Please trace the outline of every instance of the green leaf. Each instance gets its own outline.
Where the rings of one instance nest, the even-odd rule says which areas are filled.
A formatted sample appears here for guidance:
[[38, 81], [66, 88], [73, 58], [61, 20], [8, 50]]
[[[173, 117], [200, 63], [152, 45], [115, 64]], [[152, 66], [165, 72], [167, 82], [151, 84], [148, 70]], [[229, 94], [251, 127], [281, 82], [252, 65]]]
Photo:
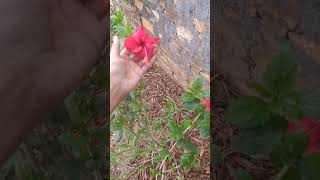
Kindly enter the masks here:
[[208, 91], [205, 91], [201, 92], [201, 96], [200, 94], [201, 99], [208, 98], [210, 99], [210, 92]]
[[116, 15], [118, 20], [119, 20], [120, 23], [123, 22], [124, 16], [122, 11], [120, 10], [118, 11], [117, 11]]
[[209, 136], [210, 134], [210, 113], [206, 111], [199, 117], [201, 118], [197, 121], [197, 125], [200, 131], [200, 136], [201, 138], [205, 138]]
[[166, 114], [172, 114], [177, 112], [178, 110], [178, 108], [174, 101], [170, 100], [171, 99], [168, 99], [165, 104]]
[[188, 118], [184, 118], [181, 123], [181, 126], [183, 129], [184, 132], [188, 127], [192, 125], [192, 123], [191, 119], [187, 117]]
[[181, 127], [172, 120], [169, 120], [168, 124], [169, 130], [169, 137], [177, 140], [177, 141], [183, 138], [183, 131], [184, 131], [182, 127]]
[[295, 167], [292, 166], [289, 168], [288, 169], [282, 177], [281, 180], [301, 180], [301, 176], [298, 169]]
[[246, 171], [242, 169], [240, 169], [240, 168], [236, 170], [235, 175], [236, 176], [236, 180], [253, 180], [253, 179], [250, 174]]
[[311, 154], [304, 157], [303, 158], [299, 163], [298, 166], [299, 169], [303, 180], [319, 180], [320, 174], [320, 153], [314, 153], [316, 154]]
[[167, 160], [171, 161], [173, 159], [173, 155], [166, 149], [162, 148], [159, 152], [159, 153], [158, 157], [156, 157], [154, 162], [156, 163], [160, 163], [161, 161], [167, 157]]
[[201, 91], [203, 86], [203, 78], [200, 76], [198, 77], [197, 78], [193, 83], [192, 85], [192, 89], [196, 92]]
[[73, 180], [78, 180], [80, 179], [80, 175], [81, 165], [82, 164], [80, 160], [65, 160], [63, 163], [65, 173], [66, 177], [64, 178], [68, 179]]
[[252, 91], [260, 96], [260, 97], [269, 98], [271, 97], [271, 93], [261, 84], [257, 82], [252, 81], [248, 81], [250, 82], [247, 82], [247, 87], [252, 90]]
[[216, 165], [214, 164], [219, 164], [223, 162], [224, 160], [224, 154], [222, 153], [217, 145], [213, 144], [210, 150], [211, 155], [213, 164]]
[[318, 119], [320, 118], [320, 93], [302, 93], [304, 94], [300, 94], [301, 100], [301, 104], [303, 113], [305, 117], [308, 117]]
[[200, 133], [200, 137], [204, 139], [205, 138], [209, 137], [210, 133], [210, 128], [201, 128], [199, 132]]
[[286, 46], [281, 49], [280, 53], [275, 56], [274, 57], [271, 62], [267, 67], [267, 69], [263, 77], [263, 81], [266, 87], [276, 95], [279, 95], [288, 90], [289, 90], [295, 85], [297, 72], [297, 67], [296, 58], [293, 50], [290, 46]]
[[291, 120], [298, 121], [303, 115], [303, 114], [300, 103], [300, 98], [299, 94], [294, 91], [290, 91], [288, 92], [283, 94], [283, 97], [280, 98], [278, 102], [280, 107], [281, 107], [281, 110], [279, 114], [280, 114], [283, 116], [289, 117]]
[[114, 121], [116, 122], [111, 122], [111, 127], [110, 128], [112, 132], [115, 132], [123, 129], [125, 125], [123, 121]]
[[157, 169], [151, 168], [150, 169], [150, 173], [152, 177], [156, 177], [155, 176], [160, 174], [161, 173], [160, 169], [156, 168]]
[[116, 131], [115, 136], [115, 143], [119, 143], [123, 138], [123, 130], [122, 129], [118, 131]]
[[70, 145], [72, 149], [72, 151], [76, 153], [80, 153], [81, 148], [87, 143], [88, 139], [87, 137], [79, 135], [78, 136], [74, 135], [69, 132], [64, 132], [66, 133], [61, 134], [59, 138], [60, 142], [64, 144]]
[[194, 100], [195, 98], [193, 93], [189, 91], [184, 92], [181, 96], [181, 100], [184, 102], [190, 102]]
[[123, 39], [124, 38], [130, 35], [125, 26], [121, 25], [118, 25], [116, 28], [116, 30], [118, 34], [119, 38]]
[[193, 112], [197, 109], [198, 105], [198, 103], [196, 102], [187, 102], [183, 104], [184, 108], [184, 110], [189, 111], [193, 111]]
[[199, 150], [197, 146], [192, 142], [190, 140], [184, 139], [179, 139], [181, 140], [177, 141], [177, 147], [179, 148], [183, 148], [183, 149], [193, 153], [194, 154], [199, 154]]
[[114, 26], [122, 23], [123, 19], [123, 15], [122, 11], [118, 11], [114, 14], [116, 15], [113, 15], [110, 17], [112, 26]]
[[248, 155], [252, 155], [267, 154], [271, 152], [280, 142], [284, 129], [283, 131], [282, 123], [278, 123], [270, 122], [270, 124], [268, 124], [262, 127], [259, 127], [251, 129], [240, 129], [240, 132], [236, 135], [232, 137], [232, 146], [234, 150]]
[[308, 144], [308, 140], [305, 134], [301, 133], [299, 134], [289, 134], [285, 136], [281, 144], [275, 148], [271, 155], [273, 162], [279, 164], [288, 164], [295, 161], [297, 158], [303, 154]]
[[126, 29], [128, 33], [128, 35], [131, 35], [132, 33], [132, 28], [130, 22], [127, 22], [126, 27]]
[[248, 128], [257, 126], [262, 125], [267, 122], [270, 118], [270, 112], [268, 112], [266, 103], [256, 97], [252, 96], [243, 96], [238, 99], [232, 104], [230, 105], [226, 111], [225, 115], [225, 119], [238, 126], [244, 128]]
[[48, 127], [53, 129], [58, 127], [62, 125], [67, 128], [73, 127], [72, 126], [72, 122], [70, 118], [66, 107], [64, 103], [61, 103], [63, 104], [58, 105], [47, 114], [46, 124]]
[[194, 155], [192, 154], [186, 153], [188, 154], [183, 154], [181, 157], [182, 166], [185, 172], [189, 172], [192, 167], [197, 167], [198, 165], [198, 164], [197, 160], [196, 160]]

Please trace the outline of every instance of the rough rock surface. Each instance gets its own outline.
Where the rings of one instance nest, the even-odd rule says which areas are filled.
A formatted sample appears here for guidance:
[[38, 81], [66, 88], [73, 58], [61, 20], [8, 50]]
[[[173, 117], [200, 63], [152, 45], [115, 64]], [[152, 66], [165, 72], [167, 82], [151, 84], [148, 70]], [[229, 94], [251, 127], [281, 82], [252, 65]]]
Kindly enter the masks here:
[[210, 0], [204, 0], [199, 1], [189, 0], [128, 0], [124, 1], [116, 0], [112, 0], [112, 4], [122, 10], [127, 18], [129, 18], [134, 28], [135, 28], [142, 23], [149, 32], [155, 36], [159, 37], [161, 45], [158, 54], [158, 59], [157, 64], [167, 73], [173, 76], [176, 81], [185, 88], [189, 86], [198, 75], [204, 76], [205, 82], [205, 86], [209, 88], [210, 60], [210, 12]]
[[215, 67], [226, 75], [236, 83], [242, 90], [246, 91], [244, 84], [245, 81], [250, 79], [255, 80], [260, 80], [263, 71], [273, 55], [277, 53], [283, 42], [288, 41], [295, 47], [299, 62], [299, 71], [297, 87], [306, 90], [320, 91], [320, 27], [320, 2], [316, 0], [303, 1], [299, 0], [272, 0], [268, 1], [260, 0], [214, 0], [213, 5], [213, 33], [214, 47], [213, 54]]

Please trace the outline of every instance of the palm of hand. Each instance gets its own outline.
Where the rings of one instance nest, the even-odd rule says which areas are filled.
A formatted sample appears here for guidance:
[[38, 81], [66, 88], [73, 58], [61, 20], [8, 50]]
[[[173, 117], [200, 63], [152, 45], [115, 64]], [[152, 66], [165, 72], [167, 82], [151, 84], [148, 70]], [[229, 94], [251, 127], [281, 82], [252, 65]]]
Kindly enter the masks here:
[[143, 69], [140, 67], [134, 62], [128, 58], [122, 55], [117, 58], [115, 58], [111, 57], [111, 64], [112, 62], [111, 68], [115, 67], [113, 72], [112, 73], [111, 81], [113, 81], [121, 83], [121, 89], [126, 93], [128, 93], [133, 90], [133, 89], [139, 82], [140, 81], [143, 74]]
[[[120, 54], [120, 44], [119, 39], [115, 37], [111, 48], [110, 55], [110, 84], [113, 85], [117, 84], [117, 86], [121, 88], [119, 93], [123, 94], [127, 94], [134, 89], [141, 79], [143, 75], [152, 65], [155, 62], [156, 58], [155, 56], [151, 58], [151, 60], [144, 59], [140, 59], [136, 57], [129, 57], [130, 52], [128, 52], [125, 48]], [[153, 54], [156, 54], [157, 50], [156, 48]]]

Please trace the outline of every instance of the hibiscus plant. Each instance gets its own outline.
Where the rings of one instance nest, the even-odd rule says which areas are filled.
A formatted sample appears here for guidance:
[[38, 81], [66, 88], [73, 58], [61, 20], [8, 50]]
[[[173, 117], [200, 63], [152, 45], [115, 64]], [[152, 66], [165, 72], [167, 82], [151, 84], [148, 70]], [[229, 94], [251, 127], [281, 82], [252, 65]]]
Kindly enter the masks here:
[[[128, 96], [125, 101], [113, 113], [113, 117], [111, 121], [111, 130], [113, 138], [111, 148], [111, 163], [115, 164], [123, 161], [123, 156], [119, 157], [118, 152], [129, 151], [127, 158], [132, 158], [131, 162], [135, 159], [145, 158], [143, 162], [150, 162], [144, 165], [149, 168], [150, 175], [154, 177], [161, 176], [167, 172], [176, 173], [180, 167], [183, 171], [188, 172], [193, 168], [200, 168], [199, 157], [201, 151], [197, 145], [189, 139], [188, 132], [196, 130], [200, 133], [200, 137], [204, 139], [208, 138], [210, 129], [210, 107], [209, 92], [204, 90], [203, 85], [203, 79], [199, 77], [193, 83], [191, 87], [182, 94], [181, 99], [184, 106], [180, 108], [172, 99], [168, 99], [164, 105], [163, 112], [159, 117], [152, 119], [148, 116], [149, 104], [140, 94], [145, 85], [142, 82], [137, 89]], [[184, 152], [180, 155], [174, 153], [176, 150]], [[181, 113], [183, 118], [179, 120]], [[137, 167], [138, 170], [144, 167]]]
[[[225, 115], [225, 119], [239, 128], [233, 137], [231, 142], [233, 150], [254, 157], [270, 157], [275, 166], [279, 168], [279, 172], [274, 178], [278, 180], [318, 180], [320, 176], [320, 94], [318, 93], [306, 92], [308, 93], [298, 91], [294, 88], [298, 71], [297, 60], [293, 49], [289, 46], [285, 46], [272, 60], [264, 73], [262, 83], [252, 82], [247, 83], [249, 89], [251, 89], [254, 95], [240, 97], [231, 104], [226, 111]], [[240, 168], [240, 172], [244, 172]]]

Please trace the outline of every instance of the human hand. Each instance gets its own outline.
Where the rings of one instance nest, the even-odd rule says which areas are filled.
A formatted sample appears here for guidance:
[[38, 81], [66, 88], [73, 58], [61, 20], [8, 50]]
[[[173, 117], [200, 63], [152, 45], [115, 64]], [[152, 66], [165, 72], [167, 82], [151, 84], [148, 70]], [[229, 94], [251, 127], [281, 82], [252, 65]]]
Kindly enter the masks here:
[[[112, 46], [110, 52], [110, 111], [112, 111], [120, 101], [134, 89], [140, 81], [143, 75], [154, 63], [156, 59], [156, 56], [154, 56], [148, 61], [145, 59], [140, 59], [136, 57], [129, 57], [129, 53], [125, 48], [120, 54], [120, 43], [118, 38], [114, 37]], [[156, 48], [153, 54], [156, 55], [157, 48]]]
[[39, 114], [46, 111], [53, 105], [62, 101], [65, 96], [72, 91], [87, 74], [98, 59], [100, 52], [104, 45], [104, 41], [107, 36], [105, 32], [108, 24], [106, 14], [109, 1], [101, 0], [2, 0], [0, 3], [0, 53], [1, 57], [0, 62], [0, 139], [0, 163], [19, 142], [24, 133], [33, 127]]

